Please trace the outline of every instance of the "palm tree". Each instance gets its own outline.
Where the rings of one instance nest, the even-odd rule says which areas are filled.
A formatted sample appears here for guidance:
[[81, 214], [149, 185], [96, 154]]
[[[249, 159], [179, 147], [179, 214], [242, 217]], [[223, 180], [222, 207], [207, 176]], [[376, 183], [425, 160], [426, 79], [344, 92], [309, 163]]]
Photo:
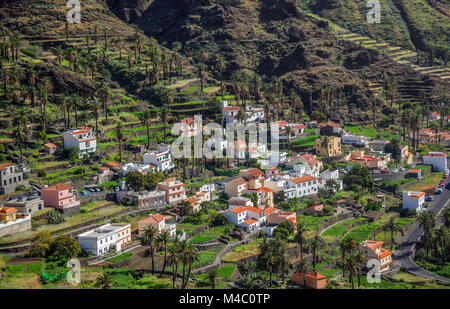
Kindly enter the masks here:
[[431, 211], [427, 211], [425, 212], [421, 212], [416, 218], [416, 222], [418, 222], [420, 227], [424, 229], [423, 240], [426, 251], [426, 255], [428, 259], [429, 254], [429, 251], [431, 247], [432, 233], [432, 231], [435, 225], [435, 216], [433, 212]]
[[389, 221], [383, 226], [383, 230], [386, 231], [390, 231], [391, 241], [391, 251], [395, 242], [394, 235], [397, 232], [402, 232], [403, 234], [403, 231], [401, 227], [397, 222], [396, 224], [394, 217], [391, 217]]
[[312, 260], [313, 266], [313, 271], [316, 272], [316, 268], [317, 252], [322, 246], [322, 243], [319, 237], [320, 236], [315, 236], [310, 242], [309, 246], [312, 251], [313, 257], [313, 262]]
[[169, 248], [168, 253], [169, 251], [169, 255], [167, 260], [167, 264], [168, 266], [172, 266], [173, 289], [175, 289], [176, 285], [176, 278], [178, 270], [178, 267], [180, 260], [179, 246], [178, 243], [176, 243], [170, 247]]
[[365, 258], [363, 254], [359, 251], [358, 251], [354, 257], [356, 261], [356, 267], [358, 279], [358, 288], [362, 287], [361, 286], [361, 272], [364, 261], [365, 263]]
[[307, 264], [306, 259], [302, 258], [297, 266], [296, 271], [304, 274], [304, 285], [306, 288], [306, 275], [309, 269], [308, 265]]
[[185, 289], [190, 277], [192, 265], [198, 261], [199, 259], [199, 252], [197, 248], [193, 244], [189, 243], [187, 245], [187, 249], [185, 252], [185, 257], [184, 261], [186, 261], [188, 265], [188, 270], [187, 275], [185, 281], [184, 279], [183, 289]]
[[329, 148], [330, 138], [327, 136], [326, 136], [322, 138], [320, 144], [321, 148], [325, 149], [326, 151], [328, 162], [330, 162], [330, 153]]
[[97, 98], [96, 97], [91, 105], [91, 108], [95, 119], [96, 125], [96, 137], [98, 138], [99, 131], [98, 126], [98, 121], [100, 114], [101, 109], [101, 105]]
[[15, 127], [12, 133], [12, 136], [15, 141], [18, 145], [19, 147], [20, 159], [22, 162], [23, 158], [23, 146], [26, 141], [27, 135], [26, 133], [27, 129], [25, 124], [21, 125], [19, 125]]
[[205, 75], [205, 67], [203, 63], [200, 63], [197, 67], [198, 76], [199, 76], [200, 80], [201, 88], [200, 86], [200, 91], [203, 92], [203, 88]]
[[442, 219], [445, 226], [448, 228], [450, 227], [450, 208], [447, 208], [443, 214], [443, 219]]
[[167, 245], [170, 239], [170, 234], [166, 231], [165, 231], [158, 235], [158, 237], [159, 243], [163, 245], [164, 249], [164, 258], [162, 270], [160, 274], [160, 277], [164, 272], [166, 267], [167, 259]]
[[297, 228], [297, 233], [295, 236], [295, 241], [299, 244], [300, 250], [300, 258], [302, 261], [303, 257], [303, 248], [306, 241], [305, 233], [309, 230], [305, 223], [302, 221], [298, 221]]
[[215, 289], [215, 280], [217, 276], [218, 272], [217, 274], [217, 269], [211, 269], [208, 273], [208, 278], [210, 282], [212, 290], [213, 289]]
[[103, 272], [103, 273], [98, 276], [94, 285], [97, 288], [105, 289], [109, 289], [111, 286], [111, 273], [104, 271]]
[[142, 238], [142, 243], [145, 245], [149, 246], [149, 250], [148, 251], [151, 257], [152, 265], [152, 276], [154, 273], [154, 255], [156, 240], [157, 230], [151, 225], [149, 225]]
[[122, 161], [122, 142], [124, 138], [123, 127], [122, 123], [119, 121], [116, 126], [115, 129], [115, 133], [117, 140], [119, 143], [119, 159], [121, 163]]
[[349, 282], [351, 282], [352, 288], [353, 290], [354, 288], [354, 281], [353, 279], [358, 272], [358, 262], [356, 258], [353, 256], [351, 255], [347, 257], [345, 261], [345, 268], [348, 272], [349, 276]]
[[266, 262], [266, 266], [269, 270], [269, 283], [271, 288], [272, 286], [272, 281], [273, 267], [275, 266], [276, 262], [276, 257], [274, 253], [270, 250], [269, 252], [268, 250], [264, 256]]
[[152, 113], [149, 109], [145, 109], [141, 115], [141, 119], [142, 123], [146, 126], [147, 132], [147, 148], [151, 147], [150, 146], [150, 129], [152, 117]]
[[164, 137], [164, 143], [166, 143], [166, 125], [168, 121], [169, 115], [170, 115], [169, 108], [165, 105], [164, 105], [159, 108], [158, 112], [160, 116], [161, 122], [162, 120], [164, 127], [163, 125]]
[[[444, 227], [446, 226], [441, 226], [440, 228], [435, 231], [435, 237], [436, 247], [439, 254], [439, 257], [444, 257], [445, 255], [445, 246], [447, 238], [448, 232], [448, 228]], [[439, 253], [439, 249], [440, 247], [441, 251]]]

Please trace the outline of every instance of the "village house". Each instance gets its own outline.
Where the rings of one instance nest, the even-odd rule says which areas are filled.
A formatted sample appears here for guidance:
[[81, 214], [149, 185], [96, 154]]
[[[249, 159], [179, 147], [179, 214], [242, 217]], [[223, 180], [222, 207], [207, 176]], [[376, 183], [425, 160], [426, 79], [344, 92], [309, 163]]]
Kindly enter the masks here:
[[23, 169], [20, 168], [19, 165], [11, 163], [0, 163], [0, 194], [4, 194], [14, 192], [18, 185], [24, 185], [28, 183], [23, 179]]
[[121, 164], [113, 161], [108, 161], [104, 163], [103, 162], [103, 167], [104, 166], [110, 169], [115, 172], [120, 172], [121, 170]]
[[267, 168], [269, 169], [265, 169], [264, 174], [264, 175], [266, 178], [270, 178], [271, 177], [279, 174], [280, 172], [278, 168]]
[[[240, 107], [238, 106], [228, 106], [225, 103], [226, 107], [225, 105], [222, 110], [222, 114], [223, 122], [226, 123], [233, 123], [237, 122], [237, 117], [239, 113], [240, 109]], [[225, 100], [224, 103], [226, 102]]]
[[144, 235], [145, 231], [147, 230], [149, 226], [153, 226], [158, 232], [160, 234], [165, 232], [169, 232], [168, 233], [170, 237], [175, 237], [176, 233], [176, 225], [175, 223], [169, 224], [171, 223], [167, 222], [171, 220], [171, 216], [167, 216], [170, 218], [166, 218], [163, 214], [157, 213], [159, 214], [152, 215], [144, 219], [138, 221], [138, 235], [140, 236]]
[[[273, 122], [272, 126], [278, 126], [279, 134], [279, 140], [283, 142], [288, 140], [293, 141], [301, 137], [304, 132], [305, 126], [304, 124], [291, 124], [286, 121], [278, 121], [274, 123]], [[289, 139], [288, 136], [288, 131], [289, 133]]]
[[70, 216], [75, 214], [80, 211], [80, 201], [77, 201], [74, 192], [72, 185], [62, 184], [57, 184], [41, 190], [41, 197], [45, 204], [43, 205], [53, 207], [62, 213], [66, 216]]
[[335, 170], [328, 170], [323, 172], [321, 176], [321, 181], [323, 188], [329, 180], [334, 180], [339, 186], [339, 191], [343, 190], [343, 182], [340, 178], [339, 180], [339, 172], [336, 168]]
[[17, 209], [13, 207], [0, 206], [0, 237], [17, 233], [30, 229], [31, 229], [31, 214], [18, 213]]
[[309, 121], [304, 124], [306, 124], [306, 128], [309, 129], [314, 128], [318, 128], [319, 126], [318, 122], [314, 120], [313, 121]]
[[243, 190], [244, 190], [248, 187], [248, 183], [246, 179], [242, 177], [233, 180], [226, 183], [225, 186], [225, 192], [228, 196], [229, 197], [237, 197], [241, 196]]
[[156, 171], [155, 170], [155, 166], [152, 164], [140, 164], [132, 163], [128, 163], [124, 165], [123, 166], [121, 172], [121, 176], [124, 177], [130, 172], [138, 172], [144, 175], [150, 172]]
[[437, 135], [435, 131], [429, 128], [427, 128], [419, 130], [418, 135], [419, 141], [423, 143], [428, 143], [426, 144], [435, 143], [437, 140]]
[[126, 191], [117, 191], [116, 196], [117, 202], [120, 203], [124, 198], [127, 199], [130, 204], [137, 207], [148, 208], [161, 206], [166, 204], [166, 193], [163, 191], [153, 190], [155, 191], [144, 191], [140, 192]]
[[343, 131], [343, 130], [340, 125], [340, 124], [330, 121], [327, 121], [327, 122], [319, 124], [320, 130], [320, 135], [331, 136], [339, 136]]
[[325, 157], [330, 157], [337, 156], [341, 154], [342, 154], [341, 143], [341, 138], [339, 137], [331, 136], [329, 137], [328, 138], [328, 145], [324, 145], [324, 138], [320, 138], [316, 139], [315, 146], [316, 154]]
[[248, 187], [252, 189], [256, 189], [263, 185], [264, 174], [260, 169], [256, 168], [247, 168], [249, 169], [240, 170], [239, 172], [239, 176], [244, 177], [248, 182]]
[[392, 252], [386, 249], [382, 248], [384, 242], [380, 241], [371, 240], [367, 240], [359, 243], [359, 251], [362, 253], [366, 260], [375, 259], [379, 261], [380, 265], [380, 272], [384, 272], [387, 271], [392, 263]]
[[407, 174], [406, 177], [411, 178], [415, 178], [419, 179], [422, 178], [422, 174], [420, 169], [410, 169]]
[[289, 179], [287, 183], [287, 188], [285, 191], [285, 198], [289, 199], [294, 198], [300, 198], [306, 196], [313, 195], [317, 194], [318, 190], [319, 182], [315, 177], [309, 176], [305, 176], [296, 178]]
[[191, 207], [189, 211], [190, 214], [194, 214], [198, 213], [201, 209], [201, 200], [196, 196], [192, 196], [188, 198], [187, 197], [187, 202], [189, 203]]
[[157, 189], [161, 191], [164, 191], [166, 195], [166, 202], [170, 204], [177, 203], [182, 201], [186, 199], [186, 193], [185, 186], [182, 182], [177, 180], [174, 178], [169, 178], [164, 181], [157, 184]]
[[373, 141], [369, 143], [369, 147], [373, 150], [371, 151], [379, 151], [384, 152], [385, 150], [386, 145], [390, 143], [390, 141], [386, 140], [373, 140]]
[[143, 161], [145, 165], [152, 165], [156, 167], [155, 170], [157, 171], [166, 172], [171, 170], [175, 167], [172, 161], [171, 150], [169, 145], [159, 145], [158, 150], [154, 151], [149, 151], [143, 155]]
[[264, 110], [264, 108], [259, 108], [247, 107], [246, 110], [246, 115], [247, 117], [246, 122], [249, 123], [264, 120], [265, 115]]
[[83, 252], [89, 253], [95, 256], [98, 256], [113, 252], [121, 252], [125, 246], [131, 244], [131, 231], [130, 224], [113, 224], [109, 223], [95, 229], [88, 231], [77, 236], [78, 242]]
[[299, 285], [304, 286], [306, 281], [306, 287], [312, 289], [326, 289], [326, 282], [327, 284], [326, 276], [323, 275], [318, 272], [307, 272], [306, 275], [306, 280], [305, 278], [305, 274], [300, 272], [296, 272], [291, 275], [291, 281]]
[[56, 144], [52, 143], [45, 143], [44, 146], [45, 152], [51, 155], [53, 155], [56, 151], [58, 148], [58, 146]]
[[432, 112], [430, 115], [429, 119], [432, 120], [440, 120], [441, 118], [441, 114], [440, 114], [436, 112]]
[[265, 187], [260, 186], [256, 189], [247, 188], [242, 191], [242, 194], [255, 194], [257, 197], [257, 201], [258, 205], [257, 206], [262, 208], [269, 207], [274, 205], [274, 194], [272, 189]]
[[447, 162], [447, 155], [441, 152], [429, 152], [428, 154], [424, 155], [423, 156], [423, 164], [428, 165], [432, 165], [433, 171], [439, 171], [444, 172], [448, 169]]
[[311, 173], [310, 175], [317, 178], [318, 177], [323, 166], [323, 165], [322, 161], [316, 159], [316, 156], [309, 153], [306, 153], [300, 156], [300, 160], [301, 160], [306, 163], [310, 167]]
[[96, 138], [92, 128], [80, 128], [82, 129], [70, 130], [63, 133], [64, 148], [76, 147], [79, 151], [79, 158], [86, 154], [95, 153], [96, 149]]
[[370, 154], [365, 154], [364, 151], [356, 151], [351, 153], [343, 159], [348, 162], [356, 162], [361, 164], [361, 166], [365, 166], [371, 170], [378, 169], [383, 169], [387, 168], [387, 165], [390, 160], [390, 154], [386, 153], [378, 153], [374, 152]]
[[250, 198], [246, 197], [233, 197], [228, 200], [228, 208], [231, 209], [238, 207], [242, 207], [253, 206], [252, 200]]
[[310, 214], [321, 213], [323, 212], [323, 206], [324, 208], [323, 204], [316, 204], [318, 205], [313, 205], [309, 206], [306, 208], [306, 212]]
[[342, 144], [348, 144], [353, 145], [357, 147], [365, 147], [369, 144], [370, 140], [369, 138], [363, 135], [344, 134], [341, 136], [341, 140]]
[[414, 210], [418, 213], [420, 213], [423, 209], [423, 205], [425, 202], [425, 194], [424, 192], [414, 191], [404, 191], [402, 194], [402, 198], [403, 208], [405, 209]]
[[146, 146], [142, 144], [139, 144], [135, 145], [131, 145], [129, 146], [129, 150], [133, 153], [140, 154], [145, 152], [146, 148]]
[[243, 227], [249, 231], [253, 231], [258, 229], [265, 224], [266, 220], [265, 214], [264, 210], [255, 207], [250, 206], [246, 207], [238, 207], [224, 211], [223, 213], [230, 223], [234, 224], [232, 225]]
[[25, 214], [32, 214], [36, 212], [37, 211], [44, 209], [44, 202], [41, 198], [37, 197], [22, 197], [22, 196], [15, 199], [5, 202], [4, 205], [8, 207], [12, 207], [17, 209], [18, 213]]
[[201, 131], [201, 126], [199, 126], [199, 124], [195, 122], [194, 118], [190, 117], [191, 118], [187, 118], [180, 121], [180, 123], [184, 124], [185, 125], [181, 127], [179, 134], [181, 136], [192, 137], [198, 135]]
[[297, 215], [296, 212], [276, 211], [278, 212], [274, 212], [267, 216], [267, 223], [270, 224], [278, 225], [285, 221], [289, 221], [290, 222], [295, 226], [297, 223], [296, 219]]

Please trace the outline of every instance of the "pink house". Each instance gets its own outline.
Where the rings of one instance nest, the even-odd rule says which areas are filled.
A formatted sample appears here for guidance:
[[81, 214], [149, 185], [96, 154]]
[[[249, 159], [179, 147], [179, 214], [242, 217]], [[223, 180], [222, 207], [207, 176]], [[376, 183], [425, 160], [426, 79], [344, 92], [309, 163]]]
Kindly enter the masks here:
[[76, 200], [73, 190], [73, 186], [64, 184], [57, 184], [44, 189], [41, 192], [41, 198], [44, 202], [44, 205], [53, 207], [65, 215], [72, 215], [78, 213], [80, 209], [80, 202]]

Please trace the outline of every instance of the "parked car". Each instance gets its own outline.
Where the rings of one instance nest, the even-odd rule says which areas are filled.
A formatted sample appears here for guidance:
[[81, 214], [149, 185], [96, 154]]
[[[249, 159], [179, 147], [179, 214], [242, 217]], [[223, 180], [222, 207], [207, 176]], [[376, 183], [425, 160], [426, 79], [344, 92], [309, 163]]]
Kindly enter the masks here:
[[387, 169], [384, 169], [380, 171], [383, 173], [387, 173], [391, 172]]
[[442, 194], [443, 190], [444, 189], [440, 188], [437, 190], [437, 194]]
[[81, 194], [83, 196], [91, 196], [91, 193], [89, 192], [90, 191], [85, 190], [81, 191], [80, 195]]
[[120, 189], [117, 185], [115, 188], [114, 186], [114, 191], [119, 191]]
[[399, 171], [405, 171], [407, 169], [403, 167], [399, 169], [401, 170]]
[[429, 202], [433, 201], [433, 197], [431, 196], [427, 196], [426, 199], [427, 202]]
[[399, 171], [398, 169], [395, 169], [391, 172], [396, 173], [400, 172]]
[[444, 179], [447, 179], [448, 178], [448, 174], [444, 174]]

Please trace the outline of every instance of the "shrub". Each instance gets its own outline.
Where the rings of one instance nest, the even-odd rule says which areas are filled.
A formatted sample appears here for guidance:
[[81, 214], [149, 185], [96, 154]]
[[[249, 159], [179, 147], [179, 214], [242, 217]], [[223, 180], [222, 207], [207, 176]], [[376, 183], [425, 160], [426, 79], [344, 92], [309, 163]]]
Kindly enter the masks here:
[[51, 210], [51, 211], [47, 213], [47, 224], [52, 224], [54, 225], [59, 224], [65, 222], [65, 220], [63, 216], [57, 211], [55, 210]]

